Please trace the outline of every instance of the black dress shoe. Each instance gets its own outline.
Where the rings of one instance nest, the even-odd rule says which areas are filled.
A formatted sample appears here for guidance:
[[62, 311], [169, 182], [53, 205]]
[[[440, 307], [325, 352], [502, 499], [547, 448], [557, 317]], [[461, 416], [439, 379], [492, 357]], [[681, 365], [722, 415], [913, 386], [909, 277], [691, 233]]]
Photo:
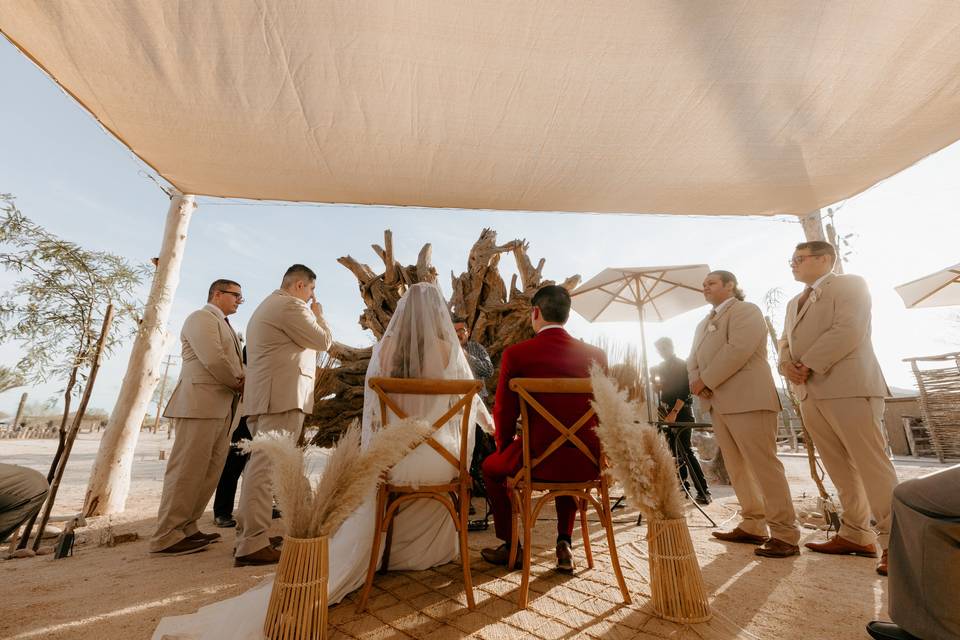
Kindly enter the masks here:
[[277, 507], [273, 507], [272, 510], [271, 518], [274, 519], [278, 519], [282, 517], [282, 513], [281, 512]]
[[709, 505], [712, 501], [711, 494], [707, 493], [701, 493], [696, 496], [695, 501], [702, 505]]
[[892, 622], [873, 621], [867, 624], [866, 629], [869, 635], [876, 640], [921, 640]]
[[237, 523], [235, 519], [231, 517], [218, 517], [220, 516], [214, 518], [214, 524], [219, 528], [235, 528]]

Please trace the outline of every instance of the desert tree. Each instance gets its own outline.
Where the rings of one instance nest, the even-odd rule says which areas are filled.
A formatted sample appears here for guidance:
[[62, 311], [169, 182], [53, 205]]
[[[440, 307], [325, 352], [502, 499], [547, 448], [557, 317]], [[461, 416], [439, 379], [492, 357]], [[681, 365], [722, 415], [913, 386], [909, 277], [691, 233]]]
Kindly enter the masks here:
[[[117, 348], [137, 324], [139, 303], [136, 294], [147, 268], [132, 264], [122, 257], [108, 252], [89, 250], [56, 236], [30, 220], [19, 210], [10, 194], [0, 194], [0, 266], [18, 276], [11, 288], [0, 295], [0, 341], [20, 343], [22, 357], [15, 367], [27, 383], [62, 382], [62, 411], [59, 428], [59, 446], [52, 462], [48, 480], [52, 480], [65, 446], [72, 401], [83, 393], [101, 356], [107, 356]], [[103, 321], [109, 312], [113, 314], [115, 329]]]

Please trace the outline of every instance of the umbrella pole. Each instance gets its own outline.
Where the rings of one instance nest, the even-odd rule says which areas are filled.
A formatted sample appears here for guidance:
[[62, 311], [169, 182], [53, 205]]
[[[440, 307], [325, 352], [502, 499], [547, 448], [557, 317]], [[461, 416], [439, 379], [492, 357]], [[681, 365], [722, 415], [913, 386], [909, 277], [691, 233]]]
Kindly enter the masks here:
[[642, 302], [638, 302], [638, 308], [640, 320], [641, 338], [641, 365], [644, 378], [644, 390], [646, 398], [646, 402], [648, 421], [652, 424], [654, 420], [653, 402], [654, 400], [652, 383], [649, 372], [647, 353], [647, 346], [645, 334], [644, 309]]

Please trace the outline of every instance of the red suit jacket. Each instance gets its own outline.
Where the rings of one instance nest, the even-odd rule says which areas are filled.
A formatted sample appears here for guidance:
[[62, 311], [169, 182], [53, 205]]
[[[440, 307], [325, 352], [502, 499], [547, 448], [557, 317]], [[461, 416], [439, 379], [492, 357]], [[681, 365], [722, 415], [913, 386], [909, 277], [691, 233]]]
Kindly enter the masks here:
[[[595, 362], [606, 368], [607, 362], [605, 352], [570, 336], [563, 328], [546, 328], [532, 339], [513, 345], [503, 352], [493, 415], [496, 427], [495, 436], [497, 451], [488, 458], [484, 465], [485, 470], [496, 475], [512, 475], [522, 467], [522, 443], [517, 436], [517, 422], [520, 415], [519, 396], [508, 388], [512, 378], [576, 378], [589, 377], [590, 366]], [[566, 443], [535, 468], [535, 477], [542, 480], [565, 481], [584, 481], [596, 477], [596, 467], [572, 443]], [[535, 398], [561, 422], [569, 427], [589, 409], [590, 395], [570, 395], [534, 394]], [[530, 427], [531, 458], [538, 456], [561, 434], [532, 408], [527, 408]], [[596, 421], [595, 417], [577, 431], [577, 435], [595, 455], [599, 456], [600, 444], [595, 432]]]

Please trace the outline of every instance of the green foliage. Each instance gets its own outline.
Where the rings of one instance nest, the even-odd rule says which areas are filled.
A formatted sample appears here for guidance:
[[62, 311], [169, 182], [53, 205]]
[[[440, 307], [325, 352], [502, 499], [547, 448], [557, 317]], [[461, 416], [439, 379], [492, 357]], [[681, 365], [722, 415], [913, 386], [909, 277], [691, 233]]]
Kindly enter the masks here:
[[115, 308], [114, 328], [109, 332], [104, 351], [105, 356], [118, 347], [137, 325], [140, 304], [136, 297], [137, 288], [148, 271], [146, 266], [133, 265], [121, 257], [104, 251], [91, 251], [57, 237], [31, 221], [22, 214], [9, 194], [0, 194], [0, 266], [21, 276], [10, 290], [0, 295], [0, 341], [15, 341], [21, 344], [24, 354], [17, 366], [27, 382], [66, 380], [66, 394], [81, 392], [92, 359], [106, 307], [111, 301]]
[[17, 371], [4, 366], [0, 366], [0, 393], [25, 385], [25, 381], [22, 375]]

